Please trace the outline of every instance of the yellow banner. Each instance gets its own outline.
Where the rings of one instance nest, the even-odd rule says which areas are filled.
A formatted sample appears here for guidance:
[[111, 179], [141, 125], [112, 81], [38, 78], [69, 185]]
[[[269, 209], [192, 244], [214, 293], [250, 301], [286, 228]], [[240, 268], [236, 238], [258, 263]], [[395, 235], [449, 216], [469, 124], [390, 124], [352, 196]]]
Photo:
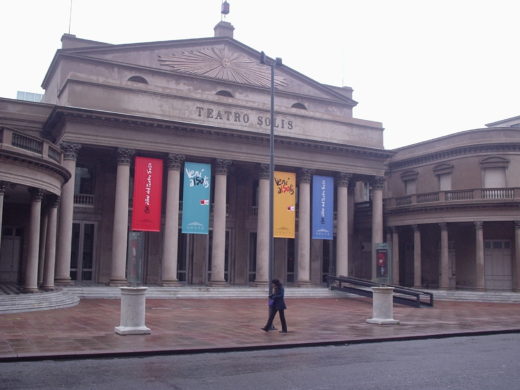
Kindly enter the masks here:
[[296, 173], [282, 172], [274, 171], [274, 197], [273, 234], [275, 238], [295, 238], [295, 216], [296, 194]]

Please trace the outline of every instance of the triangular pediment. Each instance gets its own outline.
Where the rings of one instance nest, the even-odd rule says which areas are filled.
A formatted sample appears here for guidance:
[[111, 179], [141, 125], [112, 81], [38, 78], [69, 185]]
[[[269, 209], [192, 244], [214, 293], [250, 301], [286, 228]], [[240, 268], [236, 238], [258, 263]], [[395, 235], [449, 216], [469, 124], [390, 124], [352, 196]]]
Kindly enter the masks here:
[[[253, 49], [231, 38], [203, 38], [197, 39], [117, 45], [109, 45], [103, 44], [58, 51], [57, 57], [74, 57], [78, 60], [98, 61], [100, 65], [104, 63], [110, 66], [135, 67], [137, 75], [139, 69], [150, 71], [167, 72], [173, 75], [194, 77], [212, 81], [236, 84], [253, 87], [269, 88], [271, 81], [271, 70], [270, 66], [260, 63], [260, 52]], [[324, 99], [329, 99], [349, 105], [356, 105], [354, 101], [347, 96], [328, 86], [319, 83], [286, 66], [278, 66], [275, 72], [275, 87], [280, 91]], [[267, 58], [268, 63], [273, 60]]]

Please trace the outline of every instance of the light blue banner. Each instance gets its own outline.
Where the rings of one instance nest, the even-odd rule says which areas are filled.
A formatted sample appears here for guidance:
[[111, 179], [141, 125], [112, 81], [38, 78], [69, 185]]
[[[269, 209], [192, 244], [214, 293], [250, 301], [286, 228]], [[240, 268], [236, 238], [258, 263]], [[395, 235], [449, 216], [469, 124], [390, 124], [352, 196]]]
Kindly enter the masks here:
[[334, 209], [333, 205], [334, 199], [334, 178], [330, 177], [314, 175], [313, 178], [313, 197], [312, 218], [312, 239], [318, 239], [333, 240], [333, 221]]
[[182, 215], [182, 233], [193, 234], [208, 234], [209, 227], [211, 180], [211, 164], [194, 163], [186, 162], [184, 166], [183, 206]]

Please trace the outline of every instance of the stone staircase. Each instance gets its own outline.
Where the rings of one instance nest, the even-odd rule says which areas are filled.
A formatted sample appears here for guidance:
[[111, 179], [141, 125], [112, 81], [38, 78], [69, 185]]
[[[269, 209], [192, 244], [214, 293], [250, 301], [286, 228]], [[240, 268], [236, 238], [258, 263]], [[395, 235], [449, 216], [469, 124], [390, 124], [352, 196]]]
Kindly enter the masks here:
[[[0, 284], [0, 314], [71, 307], [78, 304], [81, 299], [119, 299], [121, 295], [120, 288], [101, 285], [82, 285], [63, 287], [51, 292], [43, 292], [23, 294], [16, 285]], [[226, 287], [193, 286], [171, 287], [165, 287], [149, 286], [146, 292], [146, 297], [150, 299], [257, 299], [267, 298], [267, 287], [230, 286]], [[482, 292], [455, 290], [427, 290], [434, 294], [434, 301], [443, 300], [513, 303], [520, 303], [520, 293], [491, 291]], [[286, 298], [348, 298], [357, 296], [336, 291], [332, 291], [325, 287], [286, 287], [285, 292]]]
[[45, 310], [63, 308], [74, 306], [78, 304], [81, 299], [77, 296], [62, 290], [55, 290], [57, 291], [47, 292], [28, 293], [26, 294], [20, 293], [0, 294], [0, 314], [9, 313], [34, 311], [39, 310]]

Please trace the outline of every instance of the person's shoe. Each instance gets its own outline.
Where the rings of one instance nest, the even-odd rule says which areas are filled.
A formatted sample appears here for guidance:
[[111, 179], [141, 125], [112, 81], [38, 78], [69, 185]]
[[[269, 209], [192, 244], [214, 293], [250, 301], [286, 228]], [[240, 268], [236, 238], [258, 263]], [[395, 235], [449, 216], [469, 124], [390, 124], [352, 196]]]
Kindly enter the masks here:
[[287, 332], [289, 331], [285, 330], [286, 331], [282, 330], [278, 332], [281, 333], [289, 333]]
[[266, 332], [267, 332], [270, 330], [265, 327], [263, 327], [260, 329]]

